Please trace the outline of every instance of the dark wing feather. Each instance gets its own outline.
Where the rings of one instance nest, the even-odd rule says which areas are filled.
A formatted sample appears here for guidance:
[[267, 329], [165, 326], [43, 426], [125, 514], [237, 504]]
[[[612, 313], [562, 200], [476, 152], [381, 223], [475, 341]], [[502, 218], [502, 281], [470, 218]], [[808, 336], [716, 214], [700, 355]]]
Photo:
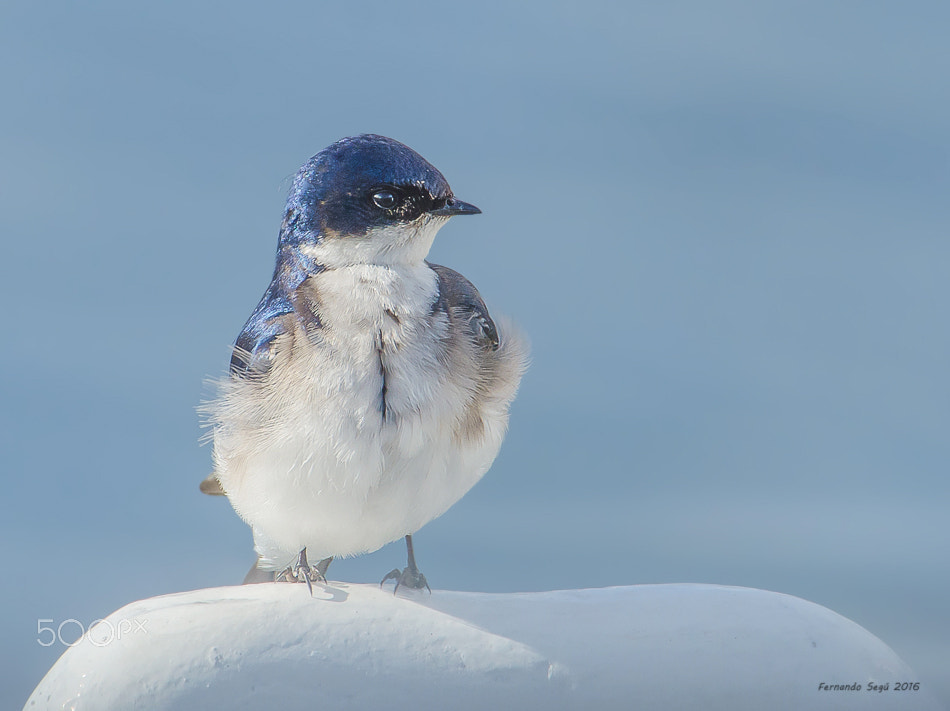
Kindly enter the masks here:
[[461, 274], [444, 266], [428, 263], [439, 278], [439, 296], [433, 307], [434, 310], [441, 310], [449, 314], [451, 318], [458, 318], [466, 323], [475, 339], [486, 348], [496, 351], [499, 346], [499, 337], [494, 323], [489, 314], [488, 309], [475, 286]]
[[240, 333], [235, 342], [230, 363], [230, 373], [234, 376], [244, 376], [254, 371], [265, 370], [271, 358], [271, 348], [275, 339], [285, 331], [285, 316], [293, 311], [292, 303], [277, 283], [272, 282]]
[[322, 266], [314, 264], [294, 250], [284, 250], [279, 254], [273, 278], [267, 290], [243, 328], [235, 342], [230, 365], [231, 376], [239, 377], [266, 371], [272, 359], [272, 349], [276, 338], [292, 327], [291, 315], [308, 330], [322, 327], [318, 317], [303, 300], [298, 299], [298, 289], [308, 277], [322, 270]]

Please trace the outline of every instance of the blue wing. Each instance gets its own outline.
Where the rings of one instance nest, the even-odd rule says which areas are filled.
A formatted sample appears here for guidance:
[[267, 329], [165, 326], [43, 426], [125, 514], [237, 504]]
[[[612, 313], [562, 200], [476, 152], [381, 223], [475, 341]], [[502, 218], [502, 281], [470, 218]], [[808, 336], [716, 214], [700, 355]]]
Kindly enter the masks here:
[[450, 318], [460, 320], [467, 324], [470, 332], [478, 343], [487, 349], [496, 350], [499, 346], [499, 337], [494, 323], [489, 314], [488, 309], [475, 286], [461, 274], [444, 266], [428, 263], [439, 278], [439, 296], [433, 307], [433, 311], [442, 311], [448, 314]]
[[235, 341], [229, 371], [234, 378], [266, 371], [272, 359], [274, 343], [278, 336], [290, 330], [298, 320], [308, 329], [320, 328], [319, 317], [297, 299], [297, 290], [308, 277], [322, 270], [322, 266], [314, 264], [294, 250], [282, 250], [278, 255], [277, 264], [271, 283]]

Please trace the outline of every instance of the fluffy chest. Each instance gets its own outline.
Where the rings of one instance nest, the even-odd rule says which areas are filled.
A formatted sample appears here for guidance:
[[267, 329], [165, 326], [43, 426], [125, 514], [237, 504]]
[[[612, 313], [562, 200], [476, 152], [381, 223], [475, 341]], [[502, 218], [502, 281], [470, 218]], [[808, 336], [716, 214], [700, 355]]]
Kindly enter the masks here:
[[398, 326], [404, 322], [408, 324], [428, 320], [438, 293], [437, 275], [424, 263], [420, 266], [398, 266], [358, 265], [324, 271], [311, 278], [308, 283], [312, 289], [305, 296], [312, 302], [329, 337], [359, 339], [373, 333], [383, 332], [398, 335]]
[[355, 417], [365, 426], [377, 422], [382, 426], [400, 419], [417, 418], [429, 414], [438, 417], [445, 406], [451, 407], [443, 387], [447, 374], [445, 353], [448, 322], [443, 314], [432, 312], [438, 293], [437, 275], [424, 264], [419, 267], [364, 265], [328, 270], [312, 278], [308, 297], [320, 319], [321, 327], [313, 355], [318, 361], [310, 371], [315, 379], [314, 386], [325, 394], [341, 415]]

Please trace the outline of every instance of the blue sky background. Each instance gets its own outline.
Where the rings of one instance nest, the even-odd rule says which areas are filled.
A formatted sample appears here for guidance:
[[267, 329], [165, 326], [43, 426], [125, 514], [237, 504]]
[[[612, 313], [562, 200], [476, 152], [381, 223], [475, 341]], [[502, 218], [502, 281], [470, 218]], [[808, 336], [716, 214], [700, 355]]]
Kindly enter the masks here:
[[[211, 392], [203, 381], [224, 372], [231, 343], [268, 282], [288, 179], [307, 158], [341, 136], [376, 131], [404, 141], [442, 169], [459, 196], [485, 213], [448, 224], [430, 256], [473, 279], [494, 312], [511, 314], [532, 337], [534, 362], [514, 407], [509, 437], [492, 471], [464, 500], [415, 536], [420, 565], [435, 588], [506, 591], [670, 582], [722, 583], [782, 591], [828, 606], [882, 637], [950, 704], [950, 569], [950, 328], [950, 167], [949, 8], [945, 3], [609, 3], [579, 3], [274, 3], [5, 3], [0, 10], [0, 283], [6, 338], [0, 353], [1, 534], [3, 543], [0, 704], [17, 708], [64, 648], [38, 646], [36, 619], [92, 621], [137, 598], [240, 581], [252, 558], [249, 532], [224, 500], [202, 497], [196, 485], [211, 470], [194, 407]], [[366, 557], [333, 563], [331, 578], [374, 582], [405, 558], [399, 543]]]

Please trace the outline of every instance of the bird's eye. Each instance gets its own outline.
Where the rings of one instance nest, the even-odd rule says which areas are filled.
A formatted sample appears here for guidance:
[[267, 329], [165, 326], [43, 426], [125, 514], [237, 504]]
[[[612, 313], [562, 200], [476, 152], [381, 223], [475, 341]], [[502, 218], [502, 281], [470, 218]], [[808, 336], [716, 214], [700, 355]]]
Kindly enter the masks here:
[[389, 210], [396, 206], [397, 199], [393, 192], [386, 190], [381, 190], [376, 192], [372, 196], [372, 200], [375, 205], [381, 209], [385, 210]]

